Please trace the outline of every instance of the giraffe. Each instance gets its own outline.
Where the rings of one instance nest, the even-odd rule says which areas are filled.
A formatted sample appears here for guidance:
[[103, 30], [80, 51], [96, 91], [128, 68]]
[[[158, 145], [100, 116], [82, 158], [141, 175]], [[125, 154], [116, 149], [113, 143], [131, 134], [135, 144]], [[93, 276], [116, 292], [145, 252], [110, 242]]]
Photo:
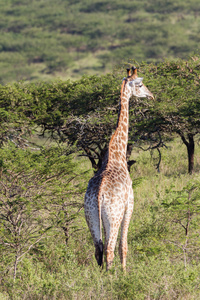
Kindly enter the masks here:
[[[105, 251], [106, 263], [106, 270], [110, 269], [114, 258], [114, 251], [120, 226], [121, 224], [121, 234], [119, 246], [119, 253], [123, 271], [126, 267], [127, 243], [127, 236], [129, 224], [132, 215], [134, 203], [134, 199], [132, 187], [132, 183], [127, 166], [126, 156], [128, 137], [129, 115], [129, 100], [131, 96], [140, 97], [144, 97], [154, 99], [153, 95], [142, 82], [143, 78], [139, 78], [137, 74], [137, 68], [127, 69], [127, 77], [123, 79], [121, 90], [120, 105], [117, 126], [115, 131], [110, 140], [108, 150], [104, 158], [100, 169], [89, 182], [85, 196], [84, 207], [86, 220], [92, 236], [95, 248], [95, 257], [99, 266], [103, 266], [103, 247]], [[102, 223], [105, 236], [105, 245], [103, 245], [102, 238]]]

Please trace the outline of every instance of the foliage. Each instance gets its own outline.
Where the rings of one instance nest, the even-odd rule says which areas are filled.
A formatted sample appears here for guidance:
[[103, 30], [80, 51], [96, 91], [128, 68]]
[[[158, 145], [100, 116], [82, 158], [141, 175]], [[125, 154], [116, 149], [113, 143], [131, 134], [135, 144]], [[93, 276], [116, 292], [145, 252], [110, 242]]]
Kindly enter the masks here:
[[[7, 267], [1, 265], [2, 272], [9, 272], [13, 270], [13, 278], [16, 278], [18, 264], [31, 249], [32, 247], [42, 239], [46, 237], [46, 233], [53, 227], [59, 229], [63, 228], [66, 234], [70, 237], [70, 225], [76, 217], [75, 211], [81, 208], [82, 204], [78, 202], [78, 195], [83, 193], [83, 189], [82, 184], [73, 183], [76, 177], [81, 177], [81, 174], [76, 174], [75, 169], [76, 164], [72, 162], [72, 159], [65, 149], [54, 147], [35, 152], [28, 150], [17, 149], [12, 146], [1, 149], [0, 186], [2, 192], [0, 196], [0, 217], [1, 249], [4, 257], [7, 261]], [[76, 201], [71, 197], [72, 192], [77, 194]], [[50, 235], [53, 235], [52, 229]]]
[[131, 133], [131, 140], [136, 136], [143, 139], [151, 138], [154, 144], [156, 143], [162, 147], [166, 137], [169, 138], [174, 133], [178, 134], [187, 148], [189, 165], [188, 167], [189, 173], [193, 173], [194, 163], [194, 148], [195, 143], [194, 138], [199, 132], [199, 112], [200, 106], [199, 87], [200, 81], [199, 56], [194, 56], [187, 60], [178, 59], [174, 61], [166, 61], [157, 65], [152, 64], [148, 65], [144, 64], [140, 66], [145, 75], [146, 79], [151, 90], [156, 97], [156, 101], [139, 101], [136, 99], [134, 103], [134, 116], [133, 120], [135, 128]]
[[[195, 184], [192, 180], [192, 182], [188, 182], [186, 186], [180, 191], [176, 191], [172, 188], [170, 189], [166, 188], [166, 198], [161, 204], [164, 208], [162, 222], [169, 223], [170, 225], [170, 239], [165, 241], [168, 245], [169, 249], [171, 247], [173, 252], [176, 247], [183, 253], [184, 265], [186, 269], [189, 261], [193, 261], [193, 262], [197, 259], [198, 255], [199, 242], [198, 238], [198, 227], [200, 211], [200, 183], [197, 179]], [[161, 208], [155, 207], [156, 213]], [[182, 239], [178, 239], [177, 234], [179, 233], [180, 238]]]
[[[38, 127], [43, 136], [46, 131], [52, 138], [58, 141], [68, 141], [72, 145], [76, 145], [77, 149], [83, 151], [91, 160], [93, 167], [98, 166], [94, 159], [101, 160], [103, 155], [101, 152], [105, 153], [109, 138], [116, 122], [117, 112], [116, 97], [118, 97], [120, 88], [119, 79], [114, 76], [109, 74], [101, 77], [94, 76], [84, 77], [80, 80], [72, 83], [70, 81], [64, 82], [58, 82], [49, 84], [43, 83], [37, 85], [33, 84], [15, 84], [14, 87], [2, 87], [2, 108], [10, 112], [10, 116], [15, 115], [15, 123], [9, 119], [2, 119], [1, 123], [2, 133], [1, 142], [11, 139], [17, 144], [19, 144], [19, 139], [27, 137], [27, 126], [30, 134], [32, 129]], [[4, 104], [4, 98], [8, 100]], [[111, 122], [113, 119], [113, 126]]]
[[[73, 82], [68, 81], [64, 82], [60, 81], [52, 83], [28, 84], [22, 83], [0, 87], [1, 100], [0, 104], [1, 110], [1, 120], [0, 124], [1, 142], [11, 140], [16, 144], [22, 146], [29, 144], [27, 140], [27, 133], [31, 134], [32, 129], [36, 128], [43, 135], [50, 136], [59, 142], [68, 142], [89, 158], [94, 169], [98, 169], [101, 165], [102, 158], [107, 150], [108, 142], [117, 122], [118, 100], [120, 96], [120, 88], [121, 80], [124, 76], [124, 68], [119, 67], [109, 74], [102, 76], [85, 76], [81, 79]], [[143, 63], [139, 66], [139, 76], [145, 76], [144, 81], [155, 96], [155, 100], [141, 99], [131, 99], [130, 104], [130, 123], [128, 153], [127, 158], [131, 166], [134, 161], [130, 157], [133, 145], [152, 150], [158, 149], [158, 157], [157, 168], [159, 168], [161, 157], [160, 149], [164, 147], [174, 133], [179, 135], [188, 149], [189, 173], [193, 173], [194, 165], [194, 156], [195, 140], [200, 128], [199, 119], [200, 106], [199, 101], [199, 80], [200, 76], [199, 61], [199, 56], [194, 56], [186, 61], [179, 59], [175, 61], [166, 61], [157, 65]]]

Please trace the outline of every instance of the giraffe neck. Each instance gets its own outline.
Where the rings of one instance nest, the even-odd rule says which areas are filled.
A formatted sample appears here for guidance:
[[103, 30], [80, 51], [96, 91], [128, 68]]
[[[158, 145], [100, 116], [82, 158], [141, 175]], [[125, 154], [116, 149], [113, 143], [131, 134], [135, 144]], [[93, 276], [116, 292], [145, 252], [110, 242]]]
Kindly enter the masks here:
[[110, 141], [109, 146], [109, 155], [108, 160], [109, 162], [113, 161], [122, 162], [126, 161], [127, 144], [128, 140], [129, 115], [129, 102], [130, 94], [127, 88], [126, 87], [126, 83], [124, 82], [122, 86], [121, 96], [120, 101], [120, 106], [117, 127]]

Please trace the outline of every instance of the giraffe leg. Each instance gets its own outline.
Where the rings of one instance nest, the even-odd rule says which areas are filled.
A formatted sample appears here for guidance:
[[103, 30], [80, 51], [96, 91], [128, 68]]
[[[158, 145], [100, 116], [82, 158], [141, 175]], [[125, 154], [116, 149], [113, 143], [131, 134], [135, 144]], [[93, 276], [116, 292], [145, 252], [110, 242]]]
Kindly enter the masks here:
[[90, 231], [92, 236], [95, 248], [95, 257], [99, 266], [102, 266], [103, 262], [103, 243], [101, 239], [100, 238], [100, 223], [99, 218], [98, 207], [96, 201], [92, 201], [90, 198], [90, 203], [87, 198], [86, 196], [84, 207], [85, 209], [85, 217]]
[[119, 223], [114, 226], [110, 228], [109, 237], [105, 244], [105, 248], [106, 264], [106, 270], [108, 271], [111, 267], [113, 262], [114, 256], [114, 251], [117, 239], [119, 229], [119, 225], [117, 225], [121, 223]]
[[123, 218], [121, 226], [121, 236], [119, 246], [119, 253], [122, 266], [123, 270], [126, 271], [126, 259], [128, 248], [127, 239], [128, 229], [132, 213], [133, 209], [132, 208], [130, 209], [129, 207], [129, 210], [125, 212], [124, 218]]

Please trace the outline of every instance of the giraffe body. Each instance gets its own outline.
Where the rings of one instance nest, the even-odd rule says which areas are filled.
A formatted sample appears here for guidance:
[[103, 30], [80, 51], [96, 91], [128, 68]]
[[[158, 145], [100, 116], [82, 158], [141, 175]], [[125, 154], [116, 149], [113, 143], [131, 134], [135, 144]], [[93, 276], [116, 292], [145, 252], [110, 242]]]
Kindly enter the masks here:
[[103, 261], [103, 247], [101, 229], [101, 224], [102, 222], [105, 236], [105, 246], [106, 266], [107, 270], [111, 267], [114, 257], [114, 251], [120, 226], [121, 224], [121, 236], [119, 246], [119, 252], [123, 270], [126, 266], [127, 244], [127, 236], [129, 224], [133, 212], [134, 200], [132, 186], [132, 182], [127, 168], [126, 153], [128, 138], [129, 108], [129, 100], [131, 96], [146, 97], [154, 98], [151, 93], [142, 83], [142, 78], [137, 78], [137, 70], [134, 68], [131, 76], [128, 69], [128, 77], [123, 80], [121, 93], [120, 110], [118, 120], [117, 128], [110, 141], [108, 151], [104, 158], [101, 169], [99, 170], [89, 182], [85, 197], [85, 201], [84, 205], [86, 221], [91, 232], [95, 247], [95, 256], [99, 265], [102, 265]]

